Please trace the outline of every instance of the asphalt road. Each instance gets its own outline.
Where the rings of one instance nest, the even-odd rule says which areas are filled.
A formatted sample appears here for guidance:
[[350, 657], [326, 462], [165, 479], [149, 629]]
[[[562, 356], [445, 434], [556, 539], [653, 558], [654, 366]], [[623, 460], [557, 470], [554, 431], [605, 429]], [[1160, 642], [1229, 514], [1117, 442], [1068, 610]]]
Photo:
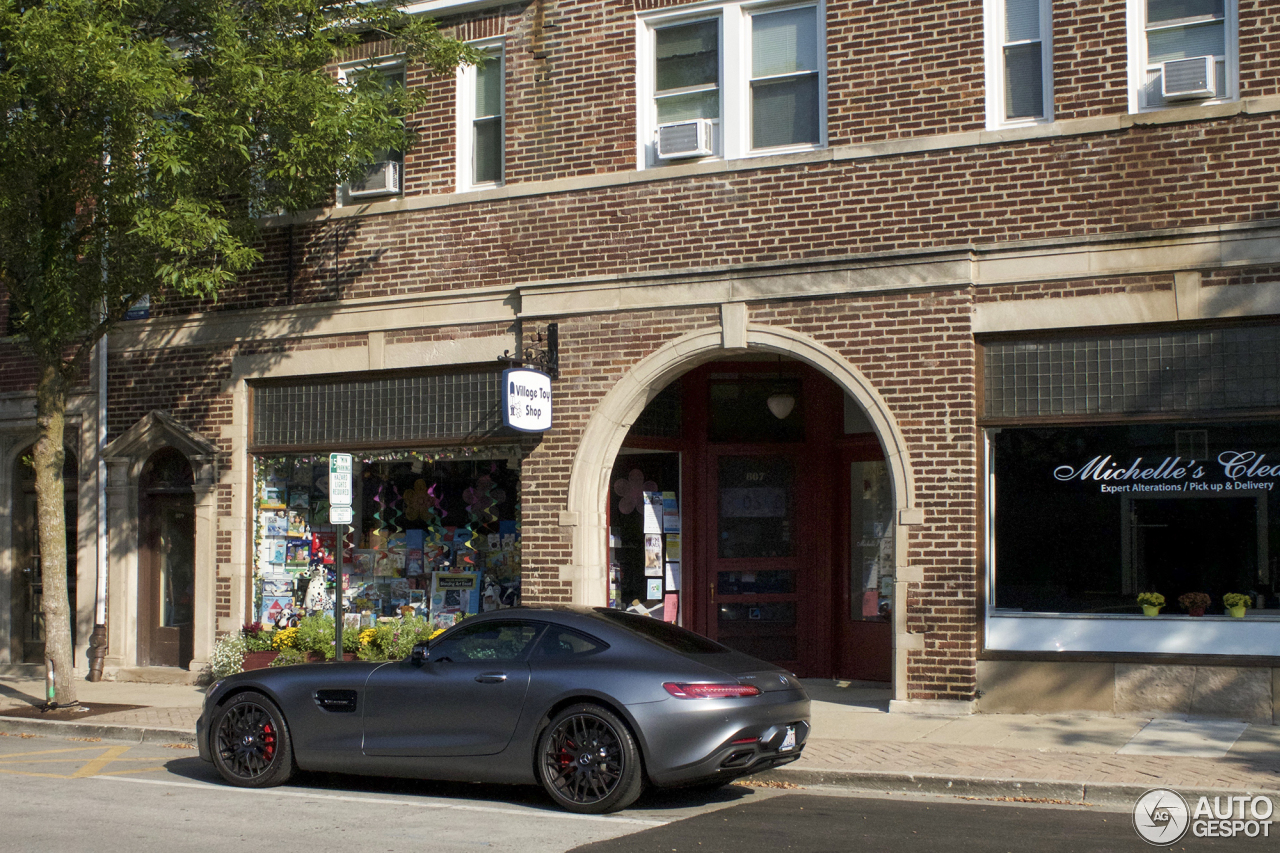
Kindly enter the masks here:
[[[42, 850], [136, 853], [140, 851], [242, 853], [247, 849], [322, 851], [509, 851], [513, 853], [707, 853], [895, 851], [986, 853], [1067, 853], [1153, 850], [1133, 830], [1131, 813], [1084, 807], [1008, 804], [945, 798], [872, 797], [813, 790], [790, 790], [732, 785], [714, 792], [653, 791], [618, 816], [573, 816], [551, 805], [540, 789], [376, 779], [328, 774], [301, 774], [295, 784], [259, 791], [227, 787], [188, 745], [134, 744], [9, 735], [0, 738], [0, 852]], [[1186, 837], [1172, 849], [1183, 851], [1256, 850], [1274, 848], [1278, 838], [1207, 839]]]
[[713, 793], [655, 792], [619, 816], [574, 816], [552, 805], [539, 788], [435, 783], [323, 774], [300, 774], [296, 784], [261, 791], [228, 787], [191, 747], [0, 736], [0, 852], [44, 850], [131, 853], [142, 851], [236, 853], [259, 849], [314, 851], [509, 851], [513, 853], [554, 853], [772, 795], [772, 790], [733, 786]]
[[1140, 853], [1161, 849], [1180, 851], [1261, 851], [1275, 848], [1278, 838], [1207, 839], [1186, 837], [1173, 848], [1158, 848], [1146, 843], [1134, 831], [1131, 814], [1084, 807], [1054, 807], [1043, 805], [1012, 805], [947, 798], [868, 797], [835, 795], [805, 791], [754, 800], [643, 831], [578, 847], [573, 853], [751, 853], [755, 851], [794, 851], [801, 853], [894, 853], [908, 851], [931, 853]]

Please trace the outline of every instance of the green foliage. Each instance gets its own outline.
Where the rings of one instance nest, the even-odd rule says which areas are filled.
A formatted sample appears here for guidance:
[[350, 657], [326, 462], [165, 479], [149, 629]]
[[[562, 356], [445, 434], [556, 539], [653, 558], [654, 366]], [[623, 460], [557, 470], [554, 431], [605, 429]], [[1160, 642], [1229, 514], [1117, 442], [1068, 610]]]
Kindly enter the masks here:
[[386, 52], [442, 75], [480, 56], [475, 50], [440, 34], [430, 20], [403, 15], [395, 2], [330, 2], [323, 0], [140, 0], [133, 2], [0, 0], [0, 246], [0, 282], [11, 296], [13, 321], [23, 341], [42, 363], [69, 366], [141, 296], [173, 294], [210, 298], [261, 257], [254, 244], [259, 213], [306, 209], [324, 203], [337, 183], [357, 177], [380, 150], [408, 148], [415, 134], [408, 117], [422, 104], [422, 93], [385, 85], [375, 74], [351, 74], [344, 85], [332, 71], [346, 50], [364, 41], [385, 41]]
[[247, 651], [251, 652], [258, 651], [267, 651], [272, 649], [273, 632], [265, 630], [260, 623], [248, 623], [243, 627], [241, 633]]
[[1226, 593], [1223, 598], [1224, 605], [1229, 608], [1240, 607], [1250, 607], [1253, 603], [1252, 599], [1248, 595], [1239, 593]]
[[414, 645], [428, 640], [436, 631], [428, 619], [418, 616], [410, 616], [385, 622], [379, 622], [374, 628], [370, 629], [373, 633], [368, 642], [361, 643], [358, 654], [360, 659], [373, 661], [400, 660], [408, 657]]
[[313, 652], [321, 654], [328, 660], [335, 658], [335, 639], [334, 618], [329, 615], [315, 615], [305, 617], [299, 621], [296, 639], [296, 648], [303, 652]]
[[[156, 306], [168, 295], [209, 299], [259, 260], [258, 230], [262, 215], [313, 208], [327, 202], [337, 184], [360, 177], [379, 151], [408, 149], [413, 140], [412, 117], [423, 96], [360, 73], [341, 83], [333, 70], [358, 43], [379, 42], [371, 54], [402, 56], [411, 66], [448, 74], [460, 61], [477, 62], [481, 53], [441, 35], [430, 21], [405, 15], [394, 0], [0, 0], [0, 283], [17, 340], [37, 362], [37, 418], [43, 429], [35, 460], [41, 512], [60, 512], [63, 419], [69, 388], [78, 380], [95, 344], [144, 295]], [[66, 522], [40, 526], [46, 580], [46, 645], [60, 668], [70, 671], [70, 617], [59, 602]], [[73, 681], [62, 680], [58, 700], [74, 701]]]
[[307, 663], [308, 661], [308, 653], [298, 649], [284, 649], [279, 652], [276, 658], [269, 663], [267, 667], [276, 667]]
[[1163, 607], [1165, 604], [1165, 597], [1161, 594], [1157, 592], [1142, 592], [1137, 597], [1138, 604], [1148, 606]]

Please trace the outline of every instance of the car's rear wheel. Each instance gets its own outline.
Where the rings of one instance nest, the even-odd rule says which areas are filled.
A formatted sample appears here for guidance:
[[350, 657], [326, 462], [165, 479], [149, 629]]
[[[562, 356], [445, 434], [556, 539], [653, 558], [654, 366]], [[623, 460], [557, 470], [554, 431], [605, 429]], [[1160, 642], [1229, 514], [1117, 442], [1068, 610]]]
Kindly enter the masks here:
[[553, 718], [540, 736], [537, 749], [539, 778], [545, 790], [562, 807], [573, 812], [589, 814], [608, 813], [624, 809], [637, 799], [643, 789], [643, 775], [639, 750], [629, 729], [615, 714], [597, 704], [579, 704], [564, 709]]
[[247, 692], [235, 695], [216, 711], [212, 720], [212, 752], [215, 766], [225, 780], [234, 786], [259, 788], [283, 784], [292, 774], [295, 767], [289, 732], [283, 716], [272, 701], [259, 693]]

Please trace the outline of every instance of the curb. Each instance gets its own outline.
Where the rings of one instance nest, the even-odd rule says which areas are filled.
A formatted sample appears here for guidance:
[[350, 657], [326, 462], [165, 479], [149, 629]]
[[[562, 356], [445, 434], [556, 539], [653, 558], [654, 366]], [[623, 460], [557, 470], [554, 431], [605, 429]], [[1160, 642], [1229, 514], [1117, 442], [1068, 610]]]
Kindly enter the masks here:
[[196, 739], [194, 730], [136, 726], [105, 723], [75, 722], [0, 717], [0, 732], [11, 734], [27, 734], [40, 736], [69, 738], [73, 737], [142, 743], [186, 743], [194, 745]]
[[1280, 790], [1270, 789], [1242, 790], [1235, 788], [1189, 787], [1169, 783], [1162, 785], [1153, 784], [1097, 783], [1046, 780], [994, 779], [935, 774], [800, 768], [790, 769], [784, 767], [752, 775], [748, 778], [765, 782], [787, 782], [798, 785], [836, 787], [875, 793], [904, 793], [996, 799], [1043, 801], [1129, 810], [1145, 792], [1157, 787], [1172, 789], [1192, 803], [1202, 796], [1211, 798], [1229, 793], [1268, 796], [1274, 802], [1280, 802]]

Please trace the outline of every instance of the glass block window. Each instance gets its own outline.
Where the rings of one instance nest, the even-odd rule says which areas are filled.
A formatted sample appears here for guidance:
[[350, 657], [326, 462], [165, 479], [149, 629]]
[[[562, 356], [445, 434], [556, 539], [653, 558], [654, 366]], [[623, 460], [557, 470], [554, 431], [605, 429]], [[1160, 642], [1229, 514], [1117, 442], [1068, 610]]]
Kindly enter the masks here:
[[252, 387], [252, 448], [388, 444], [430, 441], [458, 441], [516, 435], [502, 426], [501, 395], [501, 371], [491, 372], [404, 375], [344, 380], [329, 378], [283, 384], [263, 384]]
[[1280, 408], [1280, 325], [1194, 331], [1158, 332], [1089, 338], [990, 343], [984, 346], [985, 417], [989, 419], [1028, 418], [1054, 418], [1063, 416], [1185, 413]]

